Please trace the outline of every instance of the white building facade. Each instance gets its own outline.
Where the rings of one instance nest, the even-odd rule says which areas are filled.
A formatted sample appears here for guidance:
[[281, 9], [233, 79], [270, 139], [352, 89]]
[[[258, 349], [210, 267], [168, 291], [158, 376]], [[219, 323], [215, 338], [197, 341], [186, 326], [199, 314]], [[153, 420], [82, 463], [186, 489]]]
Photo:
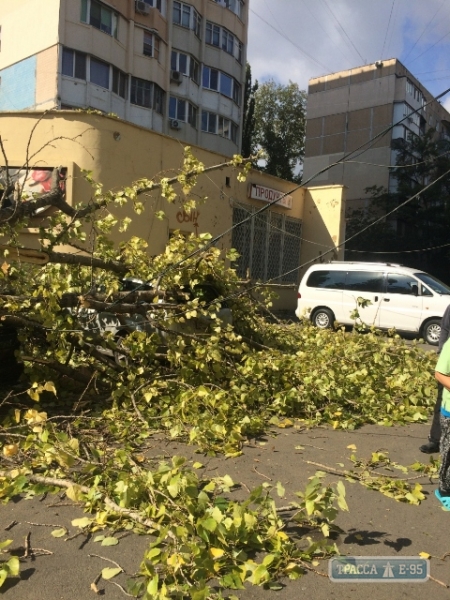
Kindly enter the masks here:
[[241, 0], [113, 0], [0, 0], [0, 111], [63, 109], [92, 109], [114, 114], [127, 121], [228, 156], [240, 151], [243, 94], [247, 41], [248, 3]]

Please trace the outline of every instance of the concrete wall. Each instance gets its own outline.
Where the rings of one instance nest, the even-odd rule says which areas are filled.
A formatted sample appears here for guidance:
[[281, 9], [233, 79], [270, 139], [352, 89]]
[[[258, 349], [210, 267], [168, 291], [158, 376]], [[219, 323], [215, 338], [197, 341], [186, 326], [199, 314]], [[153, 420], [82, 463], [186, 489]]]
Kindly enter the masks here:
[[2, 45], [0, 55], [0, 70], [19, 62], [56, 44], [58, 40], [58, 31], [60, 0], [0, 0], [0, 24], [2, 28]]
[[[304, 182], [311, 185], [330, 184], [346, 185], [347, 189], [347, 208], [353, 208], [365, 203], [366, 196], [365, 189], [375, 185], [394, 191], [392, 177], [390, 180], [388, 167], [396, 162], [391, 150], [391, 141], [398, 137], [404, 138], [409, 131], [417, 135], [430, 127], [442, 127], [442, 123], [450, 118], [449, 114], [396, 58], [385, 61], [328, 75], [310, 80], [307, 108], [306, 145], [304, 165]], [[404, 117], [406, 104], [412, 109], [422, 109], [414, 118], [390, 130], [390, 125]], [[429, 104], [423, 111], [421, 98], [411, 92], [415, 87]], [[350, 153], [355, 153], [346, 158], [345, 163], [329, 168], [329, 166], [342, 159]], [[327, 169], [323, 174], [318, 172]]]
[[[276, 205], [271, 206], [270, 210], [302, 220], [303, 225], [300, 263], [315, 259], [343, 241], [345, 200], [342, 186], [336, 186], [294, 190], [295, 184], [252, 170], [245, 183], [236, 180], [237, 171], [231, 167], [223, 167], [199, 177], [192, 195], [199, 202], [195, 213], [188, 214], [183, 210], [181, 189], [174, 204], [168, 204], [158, 191], [144, 195], [145, 212], [137, 217], [129, 206], [113, 211], [118, 216], [129, 216], [134, 220], [126, 233], [115, 233], [114, 238], [117, 243], [132, 236], [139, 236], [148, 242], [148, 252], [153, 255], [164, 251], [171, 231], [178, 229], [185, 233], [210, 233], [216, 236], [232, 226], [232, 208], [235, 201], [262, 207], [266, 203], [249, 198], [249, 185], [253, 183], [291, 194], [293, 201], [291, 209]], [[67, 198], [70, 203], [86, 202], [92, 197], [92, 189], [82, 176], [82, 169], [91, 171], [95, 180], [103, 183], [105, 190], [117, 190], [142, 177], [158, 179], [175, 175], [183, 160], [183, 146], [176, 140], [111, 117], [68, 111], [58, 111], [44, 116], [37, 126], [30, 144], [30, 155], [35, 154], [32, 166], [50, 167], [61, 165], [68, 167]], [[0, 127], [10, 167], [23, 165], [31, 130], [42, 114], [32, 113], [3, 113], [0, 117]], [[227, 158], [197, 147], [192, 152], [206, 167], [222, 164]], [[294, 310], [296, 302], [296, 291], [293, 287], [290, 291], [282, 290], [282, 297], [276, 308]], [[231, 246], [231, 235], [225, 235], [217, 246], [225, 250]], [[164, 210], [166, 216], [162, 221], [155, 219], [155, 211]]]

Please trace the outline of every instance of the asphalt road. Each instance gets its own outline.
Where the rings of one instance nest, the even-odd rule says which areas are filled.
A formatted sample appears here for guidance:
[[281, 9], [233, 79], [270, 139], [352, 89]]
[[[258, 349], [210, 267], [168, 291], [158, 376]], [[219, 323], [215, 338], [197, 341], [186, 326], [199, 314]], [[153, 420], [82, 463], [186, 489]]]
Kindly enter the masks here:
[[[365, 598], [369, 593], [372, 600], [389, 600], [400, 598], [415, 600], [431, 597], [435, 600], [449, 600], [450, 592], [444, 585], [450, 586], [450, 558], [438, 559], [450, 551], [450, 515], [443, 511], [433, 494], [437, 484], [424, 477], [416, 480], [422, 484], [426, 498], [419, 507], [401, 503], [356, 483], [345, 482], [349, 512], [340, 512], [337, 522], [343, 531], [336, 539], [341, 554], [363, 556], [417, 556], [421, 551], [431, 554], [431, 574], [434, 579], [422, 584], [412, 583], [366, 583], [356, 584], [332, 583], [327, 576], [327, 560], [317, 567], [323, 576], [310, 572], [297, 581], [283, 581], [283, 589], [277, 593], [249, 586], [242, 592], [233, 592], [243, 600], [258, 599], [296, 600], [306, 598], [317, 600]], [[78, 531], [71, 524], [72, 519], [82, 516], [81, 509], [56, 496], [43, 498], [19, 499], [0, 508], [0, 527], [3, 531], [2, 539], [12, 538], [14, 554], [23, 555], [25, 537], [31, 531], [31, 545], [53, 553], [21, 560], [21, 579], [8, 579], [2, 588], [4, 599], [19, 600], [88, 600], [95, 597], [90, 585], [105, 566], [112, 566], [108, 559], [116, 562], [126, 571], [113, 581], [125, 585], [127, 577], [138, 570], [140, 561], [150, 539], [144, 536], [125, 535], [117, 546], [102, 547], [89, 536], [83, 535], [67, 540], [52, 537], [50, 533], [57, 526], [67, 526], [71, 536]], [[280, 430], [246, 447], [242, 456], [232, 460], [221, 457], [199, 457], [192, 448], [179, 443], [164, 444], [164, 454], [182, 454], [194, 461], [201, 460], [205, 465], [205, 476], [229, 474], [233, 479], [251, 489], [265, 481], [281, 481], [286, 490], [285, 498], [275, 500], [283, 505], [295, 499], [294, 492], [304, 489], [310, 476], [319, 468], [304, 461], [312, 461], [328, 467], [341, 468], [338, 463], [350, 467], [348, 446], [354, 444], [359, 457], [369, 457], [372, 451], [383, 449], [388, 451], [391, 459], [403, 465], [409, 465], [416, 461], [426, 462], [429, 458], [419, 452], [418, 448], [428, 435], [428, 424], [392, 427], [366, 426], [355, 432], [350, 432], [320, 428], [307, 431], [299, 429]], [[124, 600], [124, 592], [109, 581], [100, 580], [97, 585], [100, 593], [106, 600]], [[154, 456], [161, 453], [161, 444], [155, 441]], [[246, 493], [242, 487], [232, 494], [237, 498]], [[297, 529], [289, 522], [287, 528], [294, 537]], [[339, 477], [329, 474], [326, 481], [337, 481]], [[18, 522], [8, 531], [3, 530], [14, 521]]]

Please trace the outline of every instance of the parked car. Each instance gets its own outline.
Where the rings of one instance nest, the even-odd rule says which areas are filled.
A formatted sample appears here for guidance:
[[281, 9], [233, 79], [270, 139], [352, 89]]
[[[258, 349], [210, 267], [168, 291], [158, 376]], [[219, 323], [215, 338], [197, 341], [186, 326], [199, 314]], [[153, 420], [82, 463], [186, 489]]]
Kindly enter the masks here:
[[[206, 332], [216, 319], [201, 315], [187, 319], [183, 322], [169, 323], [171, 313], [167, 309], [156, 311], [151, 303], [142, 302], [143, 307], [148, 308], [149, 320], [142, 314], [124, 314], [105, 311], [100, 312], [90, 308], [70, 309], [71, 313], [75, 316], [85, 329], [103, 333], [109, 332], [118, 340], [135, 331], [143, 331], [149, 333], [157, 333], [164, 342], [173, 332], [194, 334]], [[211, 283], [202, 283], [192, 287], [186, 286], [180, 290], [180, 302], [174, 303], [174, 307], [184, 303], [188, 299], [197, 299], [208, 304], [212, 303], [221, 296], [216, 288]], [[139, 279], [129, 278], [121, 280], [121, 291], [129, 292], [140, 291], [149, 291], [153, 289], [151, 285], [146, 284]], [[216, 318], [224, 324], [232, 324], [232, 312], [225, 302], [220, 302], [221, 307], [216, 311]], [[166, 327], [157, 328], [152, 322], [152, 317], [156, 320], [161, 317], [168, 322]]]
[[298, 318], [307, 317], [319, 328], [331, 328], [336, 321], [344, 325], [354, 325], [350, 314], [357, 306], [357, 298], [361, 297], [372, 302], [367, 306], [358, 308], [362, 320], [365, 324], [385, 330], [393, 328], [400, 332], [414, 333], [424, 338], [426, 342], [432, 345], [438, 345], [440, 333], [440, 322], [446, 308], [450, 303], [450, 287], [426, 272], [392, 263], [346, 262], [333, 261], [327, 264], [315, 264], [308, 268], [299, 285], [296, 314]]

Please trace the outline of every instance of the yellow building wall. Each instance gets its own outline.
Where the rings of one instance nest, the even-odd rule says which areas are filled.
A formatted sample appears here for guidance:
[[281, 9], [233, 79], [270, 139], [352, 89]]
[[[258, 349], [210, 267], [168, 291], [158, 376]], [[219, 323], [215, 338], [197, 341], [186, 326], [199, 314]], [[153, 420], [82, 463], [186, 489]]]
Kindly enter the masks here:
[[[92, 189], [84, 178], [82, 170], [90, 170], [95, 180], [102, 183], [105, 190], [117, 190], [141, 178], [158, 179], [176, 175], [183, 162], [184, 146], [174, 139], [112, 117], [71, 111], [59, 111], [43, 115], [38, 113], [0, 113], [0, 129], [10, 167], [23, 166], [29, 142], [29, 156], [33, 157], [30, 167], [53, 167], [61, 165], [68, 168], [67, 199], [69, 203], [87, 202], [92, 196]], [[236, 168], [225, 167], [200, 175], [191, 196], [199, 203], [193, 214], [185, 213], [182, 205], [183, 195], [181, 191], [173, 204], [168, 204], [157, 190], [139, 198], [145, 205], [145, 212], [137, 217], [129, 206], [113, 210], [116, 216], [131, 216], [132, 222], [126, 233], [115, 233], [117, 243], [134, 235], [148, 241], [148, 250], [151, 255], [159, 254], [165, 249], [171, 231], [178, 229], [185, 233], [211, 233], [214, 237], [232, 227], [233, 204], [237, 202], [263, 207], [266, 203], [249, 198], [249, 185], [254, 183], [292, 195], [292, 209], [274, 205], [269, 209], [301, 220], [303, 224], [300, 264], [321, 257], [318, 248], [323, 252], [343, 242], [344, 206], [342, 186], [334, 186], [306, 189], [255, 170], [250, 171], [246, 182], [238, 182]], [[223, 164], [227, 158], [195, 146], [192, 153], [207, 167]], [[280, 288], [281, 297], [274, 308], [291, 310], [295, 308], [297, 292], [294, 286], [289, 289]], [[231, 247], [231, 235], [227, 234], [218, 242], [218, 247], [224, 250]], [[155, 219], [155, 212], [163, 210], [165, 214], [163, 221]], [[30, 246], [30, 232], [25, 243]]]
[[328, 262], [332, 260], [344, 260], [345, 220], [345, 187], [338, 185], [306, 188], [303, 218], [303, 233], [300, 276], [302, 276], [310, 264], [314, 262]]

